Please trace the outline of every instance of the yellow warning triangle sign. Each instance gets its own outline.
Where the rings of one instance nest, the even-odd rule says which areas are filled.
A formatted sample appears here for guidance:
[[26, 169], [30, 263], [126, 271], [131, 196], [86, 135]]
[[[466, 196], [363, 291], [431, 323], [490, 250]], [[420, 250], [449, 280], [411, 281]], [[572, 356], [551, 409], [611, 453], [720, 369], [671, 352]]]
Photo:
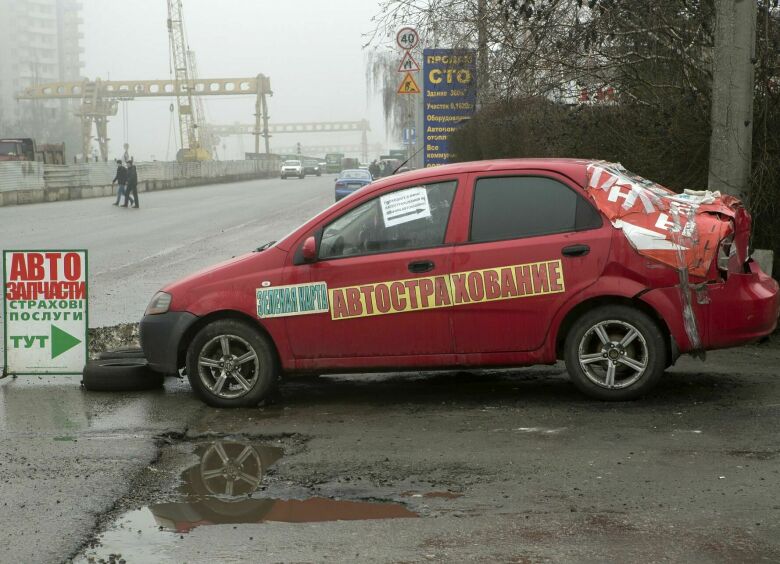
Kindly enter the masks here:
[[404, 77], [398, 89], [397, 94], [417, 94], [421, 92], [419, 87], [410, 72], [407, 72]]

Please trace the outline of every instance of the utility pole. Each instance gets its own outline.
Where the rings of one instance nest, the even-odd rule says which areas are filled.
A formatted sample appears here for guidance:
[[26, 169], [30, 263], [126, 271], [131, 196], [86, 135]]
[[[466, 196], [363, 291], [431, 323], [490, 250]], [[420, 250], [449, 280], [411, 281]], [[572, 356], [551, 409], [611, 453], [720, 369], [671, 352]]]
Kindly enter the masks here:
[[754, 57], [757, 11], [756, 0], [715, 0], [715, 31], [713, 57], [712, 107], [711, 112], [712, 130], [711, 134], [708, 188], [737, 196], [747, 203], [750, 195], [754, 82]]
[[488, 52], [487, 29], [487, 0], [478, 0], [477, 9], [477, 26], [478, 36], [477, 40], [478, 46], [477, 77], [477, 100], [478, 108], [481, 108], [484, 103], [487, 94], [488, 72]]

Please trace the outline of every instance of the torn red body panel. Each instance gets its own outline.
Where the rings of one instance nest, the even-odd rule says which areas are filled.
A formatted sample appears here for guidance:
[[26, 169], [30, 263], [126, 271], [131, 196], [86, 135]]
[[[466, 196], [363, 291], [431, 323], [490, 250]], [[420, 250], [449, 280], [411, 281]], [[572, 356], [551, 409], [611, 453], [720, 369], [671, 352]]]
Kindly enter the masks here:
[[739, 200], [731, 196], [709, 191], [687, 191], [679, 195], [660, 185], [634, 175], [617, 163], [595, 162], [588, 166], [588, 192], [599, 208], [617, 228], [621, 229], [630, 243], [640, 254], [679, 270], [686, 270], [692, 277], [706, 278], [722, 240], [735, 232], [735, 223], [739, 224], [736, 234], [735, 251], [739, 266], [747, 260], [747, 246], [750, 230], [750, 218]]

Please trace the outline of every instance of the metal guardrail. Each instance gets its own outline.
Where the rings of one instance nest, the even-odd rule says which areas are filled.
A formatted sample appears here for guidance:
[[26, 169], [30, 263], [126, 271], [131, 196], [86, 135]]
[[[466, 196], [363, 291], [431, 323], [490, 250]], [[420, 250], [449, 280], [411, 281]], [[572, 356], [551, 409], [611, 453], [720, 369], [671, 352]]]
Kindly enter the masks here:
[[[116, 164], [109, 162], [72, 164], [66, 165], [47, 165], [37, 162], [13, 162], [0, 162], [0, 192], [55, 189], [79, 187], [105, 186], [110, 184], [116, 172]], [[139, 182], [150, 181], [167, 181], [184, 178], [188, 179], [211, 178], [215, 179], [240, 175], [265, 174], [274, 175], [279, 169], [279, 157], [259, 160], [227, 161], [213, 161], [182, 163], [176, 162], [143, 162], [137, 164]]]

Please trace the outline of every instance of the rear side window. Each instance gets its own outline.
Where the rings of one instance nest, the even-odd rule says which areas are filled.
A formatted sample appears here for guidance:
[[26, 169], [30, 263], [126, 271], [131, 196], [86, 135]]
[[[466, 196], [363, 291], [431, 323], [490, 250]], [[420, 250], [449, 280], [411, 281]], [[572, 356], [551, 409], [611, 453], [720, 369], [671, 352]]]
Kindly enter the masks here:
[[474, 197], [470, 241], [481, 242], [530, 237], [593, 228], [601, 226], [601, 219], [597, 211], [582, 197], [569, 187], [554, 179], [536, 176], [482, 178], [476, 181]]

